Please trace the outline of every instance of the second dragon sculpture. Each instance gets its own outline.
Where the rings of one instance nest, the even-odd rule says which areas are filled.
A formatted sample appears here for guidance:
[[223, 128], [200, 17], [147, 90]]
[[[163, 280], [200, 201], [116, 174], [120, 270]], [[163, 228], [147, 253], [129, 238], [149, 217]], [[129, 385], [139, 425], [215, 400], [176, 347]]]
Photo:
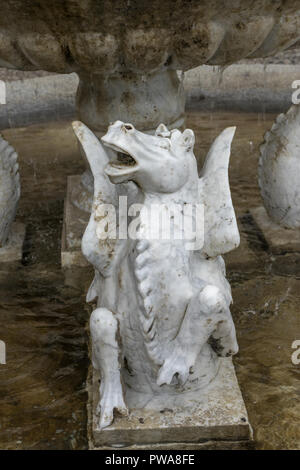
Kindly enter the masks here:
[[267, 213], [274, 222], [286, 228], [295, 229], [300, 229], [300, 192], [299, 188], [300, 178], [300, 137], [299, 133], [300, 123], [300, 110], [299, 105], [292, 105], [290, 109], [284, 114], [279, 115], [269, 131], [265, 134], [264, 141], [260, 148], [260, 155], [258, 177], [261, 193]]
[[[224, 262], [221, 255], [239, 246], [239, 235], [229, 187], [228, 170], [231, 142], [236, 128], [226, 128], [213, 143], [199, 179], [194, 152], [194, 133], [188, 129], [183, 132], [176, 130], [169, 131], [163, 124], [159, 126], [154, 136], [139, 132], [130, 124], [116, 121], [108, 130], [101, 143], [82, 122], [74, 122], [73, 127], [89, 161], [94, 178], [94, 198], [91, 216], [82, 241], [82, 249], [85, 256], [95, 269], [95, 277], [87, 296], [88, 301], [98, 300], [90, 320], [94, 367], [100, 371], [99, 429], [112, 424], [114, 411], [127, 415], [128, 393], [133, 390], [142, 397], [160, 397], [167, 403], [171, 396], [185, 394], [205, 387], [218, 374], [219, 356], [229, 356], [235, 354], [238, 348], [234, 326], [229, 308], [232, 301], [230, 286], [226, 279]], [[183, 228], [176, 217], [170, 215], [171, 208], [176, 206], [181, 216], [188, 205], [204, 207], [204, 232], [203, 243], [191, 245], [184, 236], [151, 238], [152, 225], [148, 218], [151, 208], [159, 206], [170, 216], [171, 229], [182, 235]], [[120, 202], [126, 195], [129, 208], [133, 203], [139, 203], [139, 215], [135, 220], [136, 236], [113, 236], [125, 222]], [[131, 218], [137, 214], [129, 209], [129, 214]], [[190, 213], [192, 222], [196, 216]], [[109, 211], [111, 205], [116, 211]]]
[[19, 167], [17, 161], [18, 156], [13, 147], [9, 145], [7, 141], [3, 139], [0, 134], [0, 248], [3, 248], [7, 243], [11, 234], [12, 225], [14, 221], [18, 203], [20, 196], [20, 188]]

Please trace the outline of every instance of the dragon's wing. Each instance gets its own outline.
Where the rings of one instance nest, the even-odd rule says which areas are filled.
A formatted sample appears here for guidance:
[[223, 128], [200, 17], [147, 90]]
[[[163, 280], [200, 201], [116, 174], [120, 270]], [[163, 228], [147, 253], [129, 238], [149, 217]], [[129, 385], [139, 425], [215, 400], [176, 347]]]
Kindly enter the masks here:
[[14, 220], [20, 195], [20, 188], [19, 169], [17, 161], [18, 156], [13, 147], [11, 146], [0, 136], [0, 247], [4, 245], [6, 242], [10, 232], [11, 226]]
[[[101, 143], [91, 130], [81, 122], [77, 121], [73, 123], [73, 129], [81, 144], [84, 151], [94, 177], [94, 195], [91, 215], [82, 240], [82, 252], [87, 259], [103, 277], [111, 274], [112, 270], [118, 250], [118, 241], [114, 238], [105, 235], [106, 221], [107, 221], [116, 214], [117, 202], [117, 195], [116, 186], [110, 182], [104, 171], [109, 159], [105, 150]], [[93, 282], [88, 295], [88, 299], [91, 300], [97, 295], [93, 286], [98, 283]], [[107, 204], [111, 205], [112, 212], [106, 212]], [[118, 219], [115, 216], [112, 225]]]
[[74, 131], [84, 151], [92, 172], [94, 179], [94, 202], [97, 200], [103, 203], [109, 203], [116, 204], [116, 186], [110, 182], [108, 177], [104, 172], [105, 167], [109, 161], [109, 158], [103, 146], [100, 141], [90, 129], [86, 125], [79, 121], [76, 121], [72, 123]]
[[[110, 181], [104, 170], [109, 160], [109, 158], [102, 144], [89, 128], [81, 122], [77, 121], [73, 123], [73, 129], [81, 144], [84, 151], [94, 177], [94, 195], [91, 215], [82, 240], [82, 251], [87, 260], [95, 267], [95, 277], [91, 285], [87, 295], [87, 301], [91, 301], [100, 295], [101, 285], [101, 278], [112, 277], [111, 289], [109, 293], [111, 305], [114, 305], [114, 300], [118, 294], [115, 291], [117, 287], [116, 274], [119, 264], [126, 252], [127, 246], [127, 239], [118, 238], [119, 222], [121, 218], [124, 226], [124, 216], [119, 214], [119, 196], [124, 193], [129, 196], [128, 200], [132, 199], [136, 199], [138, 190], [130, 184], [124, 184], [114, 185]], [[113, 233], [109, 231], [112, 227]]]
[[236, 127], [228, 127], [215, 139], [206, 158], [205, 162], [199, 182], [199, 199], [204, 205], [204, 241], [203, 252], [210, 257], [220, 255], [228, 252], [235, 248], [239, 245], [240, 239], [236, 218], [232, 202], [230, 190], [228, 172], [231, 144], [235, 131]]

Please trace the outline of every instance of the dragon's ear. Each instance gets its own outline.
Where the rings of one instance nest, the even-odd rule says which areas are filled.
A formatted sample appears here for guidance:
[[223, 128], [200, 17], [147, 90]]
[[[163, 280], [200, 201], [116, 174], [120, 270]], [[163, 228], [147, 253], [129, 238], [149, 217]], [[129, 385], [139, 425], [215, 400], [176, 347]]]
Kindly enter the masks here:
[[188, 151], [193, 149], [195, 141], [195, 139], [194, 132], [190, 129], [186, 129], [182, 134], [182, 140], [183, 144], [187, 149]]
[[156, 137], [157, 136], [164, 137], [168, 137], [170, 136], [170, 132], [166, 126], [162, 123], [157, 127], [157, 128], [155, 132]]

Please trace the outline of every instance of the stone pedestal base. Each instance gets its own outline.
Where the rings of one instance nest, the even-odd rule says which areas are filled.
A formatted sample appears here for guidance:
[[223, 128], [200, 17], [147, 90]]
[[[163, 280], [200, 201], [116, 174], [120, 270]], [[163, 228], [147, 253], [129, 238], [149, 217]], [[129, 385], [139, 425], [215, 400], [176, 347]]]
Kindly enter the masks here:
[[300, 251], [300, 229], [286, 229], [278, 225], [271, 220], [263, 206], [249, 210], [256, 224], [263, 234], [266, 241], [271, 251], [274, 253], [280, 254], [280, 253]]
[[67, 183], [67, 193], [64, 208], [64, 216], [62, 238], [61, 259], [62, 267], [67, 268], [74, 266], [84, 267], [89, 266], [81, 251], [81, 242], [83, 234], [88, 222], [90, 214], [76, 207], [72, 202], [72, 195], [76, 190], [80, 184], [81, 180], [81, 175], [76, 175], [74, 176], [69, 176]]
[[23, 250], [23, 246], [25, 235], [26, 228], [24, 224], [15, 221], [12, 225], [12, 229], [11, 234], [8, 241], [4, 247], [0, 247], [0, 263], [9, 262], [20, 261], [22, 258]]
[[[248, 421], [247, 413], [237, 380], [231, 358], [221, 359], [221, 365], [218, 375], [206, 389], [173, 398], [168, 396], [166, 404], [154, 396], [143, 409], [134, 409], [131, 405], [129, 416], [125, 417], [116, 416], [113, 424], [100, 432], [97, 428], [97, 420], [95, 411], [99, 398], [99, 376], [97, 372], [93, 371], [89, 390], [91, 435], [90, 440], [90, 448], [108, 449], [115, 448], [123, 449], [182, 450], [213, 449], [245, 449], [253, 446], [251, 426]], [[138, 403], [137, 393], [129, 389], [126, 397], [127, 403]]]

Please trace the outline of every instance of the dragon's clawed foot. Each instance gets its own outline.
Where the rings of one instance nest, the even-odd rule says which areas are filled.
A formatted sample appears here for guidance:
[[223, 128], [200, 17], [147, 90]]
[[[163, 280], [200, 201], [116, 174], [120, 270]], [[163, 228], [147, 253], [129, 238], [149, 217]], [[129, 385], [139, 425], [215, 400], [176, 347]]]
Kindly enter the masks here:
[[122, 388], [115, 390], [111, 387], [106, 387], [106, 390], [104, 389], [96, 410], [96, 415], [100, 416], [98, 426], [100, 430], [108, 426], [113, 422], [114, 416], [114, 412], [124, 416], [128, 416], [128, 410], [125, 404], [123, 396]]
[[180, 384], [184, 385], [188, 379], [190, 373], [195, 361], [190, 357], [188, 351], [184, 351], [180, 346], [176, 345], [170, 354], [165, 360], [158, 373], [157, 384], [160, 386], [164, 384], [171, 384], [174, 375], [176, 375]]

